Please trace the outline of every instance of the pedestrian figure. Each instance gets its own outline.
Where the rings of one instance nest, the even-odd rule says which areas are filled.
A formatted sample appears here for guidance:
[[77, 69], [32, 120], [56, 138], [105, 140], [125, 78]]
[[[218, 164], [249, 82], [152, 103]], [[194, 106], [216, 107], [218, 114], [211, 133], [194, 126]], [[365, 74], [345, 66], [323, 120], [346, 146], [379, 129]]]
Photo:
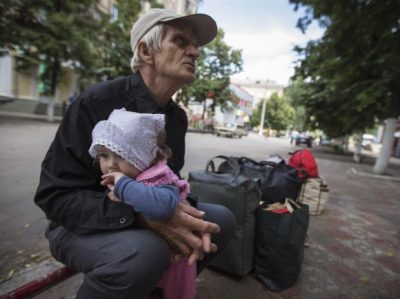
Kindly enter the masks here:
[[291, 145], [296, 142], [296, 139], [299, 134], [299, 132], [295, 129], [294, 128], [291, 132], [290, 137], [290, 143]]

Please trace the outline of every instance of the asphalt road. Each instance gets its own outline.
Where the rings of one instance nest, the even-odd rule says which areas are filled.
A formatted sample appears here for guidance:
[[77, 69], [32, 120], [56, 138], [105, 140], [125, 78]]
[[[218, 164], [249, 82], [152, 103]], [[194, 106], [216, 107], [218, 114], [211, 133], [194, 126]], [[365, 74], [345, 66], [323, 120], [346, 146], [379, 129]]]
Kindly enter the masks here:
[[[44, 214], [33, 202], [33, 196], [39, 181], [40, 165], [58, 127], [58, 123], [48, 123], [41, 121], [0, 116], [0, 134], [2, 141], [0, 145], [0, 163], [2, 170], [0, 174], [0, 186], [3, 195], [0, 201], [0, 235], [2, 242], [0, 249], [0, 282], [7, 278], [10, 274], [15, 273], [24, 268], [33, 266], [50, 257], [46, 240], [43, 236], [47, 221]], [[285, 138], [265, 138], [252, 133], [248, 136], [240, 139], [217, 137], [210, 134], [188, 133], [186, 138], [186, 159], [185, 166], [182, 171], [182, 176], [186, 178], [189, 171], [203, 169], [209, 159], [217, 155], [225, 155], [246, 156], [256, 160], [264, 159], [267, 155], [279, 154], [287, 158], [287, 153], [294, 148], [289, 145], [289, 140]]]
[[33, 203], [33, 196], [39, 181], [40, 165], [59, 124], [52, 124], [31, 120], [9, 118], [0, 116], [0, 134], [2, 141], [0, 145], [0, 164], [2, 170], [0, 174], [0, 189], [3, 194], [0, 201], [0, 235], [2, 242], [0, 249], [0, 280], [4, 279], [14, 271], [15, 272], [24, 267], [28, 267], [49, 257], [46, 241], [43, 234], [46, 224], [44, 213]]

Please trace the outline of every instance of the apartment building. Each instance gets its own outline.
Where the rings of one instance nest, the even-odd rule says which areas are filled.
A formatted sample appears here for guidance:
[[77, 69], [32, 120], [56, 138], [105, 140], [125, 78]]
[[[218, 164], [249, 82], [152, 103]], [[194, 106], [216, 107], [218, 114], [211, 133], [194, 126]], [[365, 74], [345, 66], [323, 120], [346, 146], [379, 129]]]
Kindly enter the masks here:
[[268, 99], [273, 93], [277, 93], [281, 97], [283, 93], [284, 86], [277, 83], [271, 80], [242, 79], [238, 79], [232, 78], [231, 83], [237, 86], [246, 91], [254, 97], [253, 104], [253, 109], [257, 107], [258, 103], [263, 99]]

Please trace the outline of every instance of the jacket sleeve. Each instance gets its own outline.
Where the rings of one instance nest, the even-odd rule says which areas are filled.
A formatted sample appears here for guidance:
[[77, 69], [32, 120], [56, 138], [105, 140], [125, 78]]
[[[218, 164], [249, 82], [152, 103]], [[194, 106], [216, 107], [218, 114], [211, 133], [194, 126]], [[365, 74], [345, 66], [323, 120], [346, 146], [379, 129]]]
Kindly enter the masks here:
[[127, 176], [120, 178], [115, 186], [114, 191], [117, 197], [132, 207], [136, 212], [140, 212], [142, 215], [151, 220], [164, 220], [169, 218], [174, 212], [176, 207], [179, 202], [179, 190], [176, 186], [168, 185], [164, 185], [152, 186], [143, 184], [143, 183], [134, 181]]
[[185, 161], [184, 159], [185, 155], [185, 136], [187, 131], [188, 125], [187, 115], [183, 109], [179, 107], [176, 108], [166, 114], [167, 120], [166, 124], [167, 138], [167, 144], [171, 147], [172, 151], [172, 157], [168, 161], [168, 165], [177, 176], [181, 179], [180, 172], [184, 165]]
[[62, 225], [67, 229], [76, 233], [88, 233], [107, 230], [118, 230], [131, 225], [134, 221], [134, 214], [131, 207], [123, 203], [117, 203], [109, 200], [106, 195], [105, 188], [100, 185], [100, 171], [94, 167], [92, 158], [87, 153], [92, 140], [91, 133], [95, 124], [102, 116], [95, 115], [94, 111], [86, 102], [84, 96], [72, 104], [68, 109], [61, 123], [54, 139], [43, 161], [39, 184], [34, 199], [35, 203], [44, 211], [48, 219]]

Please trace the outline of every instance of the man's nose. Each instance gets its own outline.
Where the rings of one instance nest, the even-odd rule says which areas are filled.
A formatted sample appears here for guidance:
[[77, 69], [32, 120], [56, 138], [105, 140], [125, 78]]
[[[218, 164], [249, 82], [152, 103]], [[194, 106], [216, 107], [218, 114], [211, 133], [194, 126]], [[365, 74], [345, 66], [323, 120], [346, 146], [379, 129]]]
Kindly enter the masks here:
[[200, 53], [199, 48], [199, 47], [193, 44], [191, 44], [188, 48], [188, 54], [192, 57], [196, 59], [198, 58]]

